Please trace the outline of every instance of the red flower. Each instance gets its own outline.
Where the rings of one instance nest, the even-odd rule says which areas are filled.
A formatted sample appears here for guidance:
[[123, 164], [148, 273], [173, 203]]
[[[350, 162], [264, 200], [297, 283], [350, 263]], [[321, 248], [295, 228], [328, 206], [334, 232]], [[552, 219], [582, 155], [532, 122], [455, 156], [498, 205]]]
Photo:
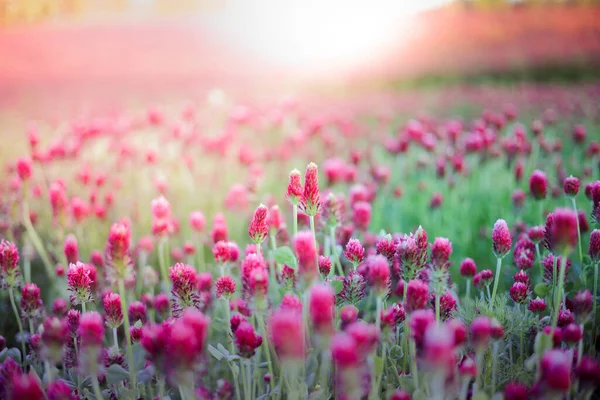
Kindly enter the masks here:
[[568, 354], [559, 350], [548, 350], [543, 356], [540, 365], [542, 375], [541, 379], [544, 385], [548, 387], [550, 390], [563, 393], [568, 391], [571, 385], [571, 374], [570, 367], [571, 363]]
[[476, 264], [472, 258], [466, 258], [461, 262], [460, 269], [460, 274], [465, 277], [472, 277], [476, 274], [477, 270]]
[[525, 284], [521, 282], [515, 282], [510, 289], [510, 295], [514, 302], [519, 304], [523, 304], [527, 299], [528, 295], [528, 286]]
[[110, 292], [104, 296], [103, 301], [104, 310], [105, 314], [106, 324], [110, 329], [114, 329], [121, 325], [123, 321], [123, 317], [121, 299], [119, 294]]
[[70, 264], [67, 275], [68, 289], [71, 293], [70, 300], [73, 305], [76, 305], [89, 302], [92, 298], [91, 285], [92, 287], [91, 270], [86, 265], [78, 261], [76, 264]]
[[329, 284], [319, 284], [312, 287], [310, 294], [309, 313], [312, 324], [316, 331], [321, 334], [327, 335], [333, 332], [334, 328], [335, 310], [335, 293]]
[[529, 185], [530, 191], [535, 200], [540, 200], [546, 198], [547, 192], [548, 181], [545, 173], [539, 170], [535, 170], [531, 175]]
[[510, 250], [512, 245], [512, 239], [510, 231], [506, 223], [503, 219], [496, 220], [492, 233], [493, 250], [497, 257], [501, 258], [505, 256]]
[[235, 293], [236, 288], [236, 284], [231, 276], [226, 275], [218, 278], [216, 282], [216, 294], [217, 298], [224, 297], [228, 298]]
[[354, 204], [353, 207], [353, 213], [352, 220], [354, 224], [357, 229], [362, 231], [366, 231], [371, 221], [371, 205], [367, 202], [360, 201]]
[[304, 359], [304, 328], [301, 314], [295, 311], [282, 309], [273, 312], [270, 317], [268, 322], [269, 336], [279, 357], [284, 360], [300, 360]]
[[320, 211], [320, 204], [318, 180], [318, 169], [316, 164], [311, 162], [307, 165], [305, 176], [303, 192], [300, 205], [302, 210], [308, 215], [313, 217]]
[[452, 253], [452, 246], [450, 241], [446, 238], [441, 237], [437, 237], [434, 242], [431, 246], [432, 260], [434, 267], [439, 269], [448, 267], [449, 258]]
[[258, 206], [255, 212], [252, 220], [250, 224], [248, 232], [251, 239], [256, 245], [260, 245], [265, 239], [268, 234], [267, 216], [268, 212], [267, 207], [262, 204]]
[[194, 231], [198, 232], [202, 232], [204, 230], [206, 223], [206, 219], [202, 212], [200, 211], [192, 211], [189, 217], [189, 221], [190, 225]]
[[572, 176], [568, 176], [570, 177], [565, 178], [563, 186], [564, 191], [567, 196], [572, 197], [576, 196], [579, 192], [580, 188], [580, 182], [578, 178]]
[[293, 240], [293, 248], [298, 258], [298, 274], [303, 277], [308, 281], [313, 279], [318, 275], [317, 256], [317, 250], [315, 247], [315, 242], [314, 237], [310, 231], [300, 231]]
[[595, 262], [600, 262], [600, 229], [596, 229], [591, 232], [590, 236], [589, 253], [591, 259]]
[[381, 295], [385, 294], [388, 290], [390, 283], [390, 269], [388, 261], [386, 257], [379, 255], [372, 255], [367, 258], [365, 262], [368, 272], [368, 280], [378, 294]]
[[545, 311], [546, 307], [546, 303], [544, 299], [537, 297], [535, 298], [537, 299], [532, 299], [527, 309], [533, 312], [541, 312]]
[[287, 188], [286, 197], [292, 205], [298, 205], [303, 195], [303, 190], [301, 180], [301, 176], [300, 172], [296, 169], [295, 169], [290, 172], [289, 183]]
[[406, 302], [404, 306], [407, 312], [411, 313], [416, 310], [422, 309], [426, 307], [429, 295], [429, 288], [427, 284], [420, 280], [417, 279], [409, 281], [406, 293]]
[[249, 322], [243, 321], [238, 326], [234, 333], [236, 340], [236, 345], [238, 349], [240, 355], [245, 358], [251, 358], [254, 354], [256, 349], [261, 346], [263, 340], [261, 336], [256, 334], [253, 326]]
[[349, 240], [345, 247], [344, 256], [355, 265], [355, 266], [359, 264], [364, 260], [365, 256], [365, 250], [358, 239], [352, 239]]
[[320, 274], [324, 277], [328, 276], [331, 270], [331, 265], [332, 265], [331, 261], [329, 257], [321, 256], [319, 256], [318, 260], [319, 270]]
[[65, 239], [63, 250], [66, 257], [68, 263], [76, 263], [78, 260], [78, 245], [77, 240], [75, 236], [70, 233]]
[[486, 348], [492, 334], [492, 323], [489, 317], [482, 316], [474, 319], [471, 324], [470, 328], [471, 336], [471, 341], [474, 347], [481, 349]]

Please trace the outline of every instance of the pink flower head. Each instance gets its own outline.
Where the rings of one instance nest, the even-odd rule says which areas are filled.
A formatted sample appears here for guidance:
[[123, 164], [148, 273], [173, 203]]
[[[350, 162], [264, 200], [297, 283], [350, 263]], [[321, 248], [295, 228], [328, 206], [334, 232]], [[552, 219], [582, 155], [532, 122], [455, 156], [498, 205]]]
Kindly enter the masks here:
[[492, 234], [493, 250], [497, 258], [501, 258], [505, 256], [510, 251], [512, 244], [512, 239], [510, 231], [506, 223], [503, 219], [500, 219], [495, 222]]
[[198, 277], [193, 267], [182, 263], [178, 263], [171, 267], [169, 276], [172, 282], [172, 292], [174, 299], [172, 309], [173, 315], [176, 317], [180, 316], [185, 309], [194, 307], [200, 309], [201, 303], [200, 297], [197, 291], [198, 283]]
[[531, 398], [529, 389], [525, 385], [515, 382], [511, 382], [506, 385], [504, 389], [504, 400], [527, 400]]
[[336, 367], [342, 370], [356, 368], [361, 361], [358, 353], [356, 340], [349, 334], [344, 332], [340, 332], [333, 337], [330, 343], [332, 358]]
[[489, 342], [490, 338], [492, 334], [492, 322], [490, 318], [485, 316], [480, 316], [473, 320], [470, 327], [471, 341], [472, 344], [475, 348], [482, 349], [486, 348]]
[[518, 304], [522, 304], [526, 302], [529, 292], [528, 286], [521, 282], [515, 282], [510, 289], [510, 296], [514, 302]]
[[581, 330], [580, 326], [574, 323], [570, 323], [561, 329], [562, 341], [571, 346], [575, 345], [582, 339], [583, 335], [582, 328]]
[[43, 308], [43, 304], [42, 300], [40, 296], [41, 292], [40, 288], [34, 283], [28, 283], [23, 286], [21, 292], [22, 296], [20, 304], [22, 313], [24, 317], [28, 319], [32, 319], [38, 316], [41, 312]]
[[328, 227], [334, 227], [338, 225], [341, 221], [341, 215], [345, 207], [345, 200], [342, 195], [338, 197], [334, 193], [330, 192], [327, 196], [323, 204], [321, 217], [322, 219]]
[[211, 234], [212, 240], [213, 238], [213, 243], [217, 243], [219, 241], [228, 241], [228, 231], [226, 221], [224, 215], [219, 213], [214, 216], [213, 222], [213, 226]]
[[22, 399], [33, 400], [41, 400], [45, 398], [38, 376], [33, 372], [20, 374], [18, 373], [11, 374], [8, 378], [10, 381], [5, 384], [10, 387], [10, 393], [7, 400], [18, 400]]
[[412, 397], [411, 396], [410, 392], [401, 389], [397, 389], [392, 395], [390, 398], [390, 400], [411, 400]]
[[300, 231], [293, 239], [293, 247], [298, 259], [298, 271], [299, 275], [304, 277], [308, 281], [310, 281], [318, 275], [317, 256], [317, 250], [315, 247], [315, 240], [313, 234], [309, 231]]
[[331, 265], [332, 265], [331, 261], [329, 257], [321, 256], [319, 256], [318, 261], [319, 271], [321, 275], [321, 276], [326, 277], [328, 276], [331, 270]]
[[579, 323], [583, 323], [587, 320], [591, 313], [593, 308], [593, 299], [590, 291], [586, 289], [585, 291], [580, 291], [574, 296], [573, 301], [573, 312], [575, 316]]
[[154, 297], [153, 302], [153, 307], [156, 311], [158, 315], [164, 318], [168, 316], [170, 303], [169, 305], [169, 300], [168, 296], [164, 293], [159, 293]]
[[18, 265], [19, 259], [19, 253], [17, 247], [13, 243], [3, 239], [0, 243], [0, 266], [3, 286], [14, 287], [17, 283], [17, 279], [20, 274], [20, 269]]
[[16, 163], [16, 167], [17, 173], [19, 177], [22, 181], [26, 181], [31, 177], [32, 173], [32, 163], [30, 159], [26, 158], [19, 158]]
[[362, 201], [356, 202], [353, 206], [353, 213], [352, 220], [356, 228], [361, 231], [366, 231], [371, 221], [371, 205], [367, 202]]
[[143, 302], [135, 300], [137, 301], [132, 301], [129, 305], [128, 309], [129, 317], [129, 322], [133, 325], [139, 321], [143, 324], [147, 322], [147, 310], [146, 306]]
[[280, 230], [285, 224], [281, 211], [278, 205], [273, 205], [268, 212], [267, 223], [272, 234]]
[[575, 369], [575, 375], [579, 380], [580, 385], [584, 388], [595, 388], [600, 377], [600, 366], [596, 360], [591, 357], [584, 355]]
[[81, 345], [84, 347], [98, 347], [102, 346], [104, 335], [104, 331], [102, 317], [97, 312], [91, 311], [82, 314], [79, 320], [79, 324], [77, 332], [81, 340]]
[[585, 127], [581, 124], [576, 124], [573, 129], [572, 134], [573, 141], [577, 144], [581, 144], [585, 142], [587, 136]]
[[61, 360], [64, 347], [69, 340], [69, 331], [66, 319], [61, 319], [57, 317], [47, 317], [43, 323], [43, 331], [41, 335], [41, 340], [43, 344], [42, 355], [43, 359], [52, 363], [53, 365], [57, 363]]
[[70, 233], [65, 239], [63, 250], [66, 257], [68, 263], [76, 263], [78, 260], [78, 247], [77, 240], [75, 236]]
[[536, 226], [532, 226], [527, 233], [527, 234], [530, 240], [535, 244], [537, 244], [541, 242], [544, 238], [544, 227], [540, 225]]
[[576, 196], [579, 192], [580, 188], [580, 182], [578, 178], [572, 176], [568, 176], [570, 177], [565, 178], [563, 186], [564, 191], [567, 196], [572, 197]]
[[234, 333], [235, 337], [235, 342], [238, 349], [240, 355], [244, 358], [251, 358], [254, 354], [256, 349], [261, 346], [263, 340], [261, 336], [257, 334], [253, 326], [249, 322], [243, 321], [238, 326]]
[[407, 312], [412, 313], [412, 312], [426, 307], [429, 294], [429, 286], [424, 282], [418, 279], [414, 279], [409, 282], [406, 291], [406, 302], [404, 306]]
[[236, 288], [236, 283], [231, 276], [226, 275], [218, 278], [216, 282], [216, 294], [217, 298], [223, 297], [228, 298], [232, 296], [235, 292]]
[[285, 310], [281, 309], [273, 312], [270, 317], [268, 323], [269, 335], [270, 339], [273, 344], [278, 355], [283, 360], [300, 360], [304, 359], [304, 327], [302, 318], [302, 314], [292, 310]]
[[286, 293], [283, 297], [281, 303], [280, 308], [286, 310], [290, 310], [294, 311], [301, 312], [303, 308], [303, 306], [302, 302], [299, 297], [294, 294], [290, 293]]
[[107, 258], [113, 262], [111, 263], [123, 263], [125, 258], [128, 254], [130, 246], [131, 233], [128, 225], [124, 223], [114, 223], [110, 229], [107, 245]]
[[186, 370], [192, 368], [200, 359], [207, 339], [210, 322], [210, 318], [195, 309], [187, 309], [183, 313], [181, 318], [176, 320], [171, 326], [166, 345], [166, 350], [170, 360], [176, 363], [176, 367]]
[[257, 254], [253, 253], [246, 256], [242, 263], [241, 268], [242, 282], [245, 295], [264, 297], [267, 293], [269, 283], [267, 267], [263, 258]]
[[117, 328], [122, 324], [123, 320], [123, 316], [121, 300], [119, 294], [110, 292], [105, 295], [103, 299], [103, 303], [105, 315], [105, 321], [107, 326], [111, 329]]
[[312, 324], [316, 331], [321, 334], [328, 335], [332, 333], [334, 329], [335, 309], [335, 293], [329, 284], [316, 284], [311, 290], [310, 294], [309, 313]]
[[228, 243], [222, 240], [215, 243], [212, 250], [214, 258], [216, 262], [222, 264], [228, 262], [230, 258], [230, 247]]
[[171, 209], [170, 204], [166, 198], [162, 196], [161, 197], [152, 200], [151, 205], [152, 214], [153, 218], [158, 219], [165, 219], [171, 216]]
[[313, 217], [320, 211], [320, 204], [318, 180], [318, 169], [316, 164], [311, 162], [307, 165], [305, 176], [303, 192], [300, 204], [303, 211], [308, 215]]
[[468, 277], [472, 277], [476, 274], [477, 270], [476, 264], [472, 258], [465, 258], [461, 263], [460, 268], [460, 272], [461, 276]]
[[369, 324], [363, 321], [358, 321], [346, 327], [345, 331], [353, 337], [355, 341], [357, 350], [362, 359], [366, 358], [370, 354], [376, 349], [379, 338], [379, 332], [374, 324]]
[[439, 325], [435, 324], [431, 324], [427, 329], [425, 333], [423, 347], [423, 360], [427, 368], [431, 370], [438, 370], [446, 372], [452, 369], [456, 365], [456, 360], [454, 340], [454, 336], [452, 330], [445, 324]]
[[189, 220], [190, 225], [193, 230], [197, 232], [201, 232], [204, 231], [206, 224], [206, 219], [203, 213], [202, 212], [197, 210], [198, 211], [193, 211], [190, 213]]
[[343, 306], [340, 310], [340, 317], [342, 324], [342, 328], [343, 328], [357, 321], [358, 319], [358, 310], [355, 305], [350, 304]]
[[563, 393], [567, 392], [571, 385], [571, 373], [570, 368], [571, 362], [568, 354], [560, 350], [548, 350], [543, 356], [540, 364], [541, 372], [541, 379], [544, 385], [551, 391]]
[[530, 280], [529, 276], [527, 274], [524, 270], [519, 270], [514, 276], [513, 278], [514, 282], [517, 282], [525, 284], [529, 289], [531, 283]]
[[303, 195], [303, 190], [301, 180], [301, 176], [300, 172], [296, 169], [295, 169], [290, 172], [289, 183], [287, 188], [286, 197], [292, 205], [298, 205]]
[[434, 242], [431, 246], [432, 260], [434, 267], [439, 268], [437, 269], [447, 268], [450, 256], [452, 253], [452, 245], [449, 239], [441, 237], [437, 237]]
[[513, 260], [518, 268], [521, 270], [526, 270], [530, 269], [533, 265], [535, 260], [535, 255], [536, 251], [534, 242], [529, 239], [526, 235], [522, 235], [517, 242], [513, 254]]
[[545, 311], [546, 307], [546, 304], [545, 300], [539, 297], [535, 297], [537, 298], [531, 300], [527, 310], [529, 310], [535, 313], [536, 312], [541, 312]]
[[592, 260], [592, 261], [597, 263], [600, 262], [600, 229], [596, 229], [591, 232], [590, 236], [589, 251], [589, 255]]
[[559, 208], [547, 216], [545, 231], [546, 246], [550, 250], [560, 255], [573, 248], [577, 245], [578, 239], [578, 234], [577, 225], [578, 217], [576, 213], [570, 209], [563, 208]]
[[511, 198], [513, 205], [513, 206], [517, 211], [522, 209], [525, 201], [525, 193], [522, 189], [517, 189], [512, 193]]
[[261, 203], [256, 210], [250, 224], [248, 232], [252, 242], [258, 246], [264, 241], [268, 234], [267, 216], [268, 212], [268, 208]]
[[465, 357], [462, 361], [459, 366], [459, 375], [471, 378], [475, 378], [477, 375], [478, 371], [477, 366], [471, 357], [467, 356], [465, 356]]
[[365, 257], [365, 250], [358, 239], [351, 238], [348, 242], [345, 248], [344, 255], [347, 259], [353, 263], [355, 267], [363, 261]]
[[68, 306], [66, 300], [62, 298], [56, 298], [53, 303], [52, 308], [52, 313], [56, 316], [60, 317], [64, 317], [66, 314], [68, 310]]
[[46, 391], [46, 393], [48, 400], [78, 400], [79, 396], [76, 395], [73, 390], [65, 381], [61, 380], [57, 380], [48, 384]]
[[545, 199], [547, 194], [547, 189], [548, 183], [547, 178], [545, 173], [539, 170], [535, 170], [531, 175], [529, 184], [530, 192], [534, 198], [534, 199], [539, 200]]
[[487, 269], [488, 270], [483, 270], [475, 275], [473, 278], [473, 282], [476, 287], [481, 287], [490, 285], [494, 277], [494, 276], [491, 270]]
[[400, 303], [397, 303], [392, 305], [386, 309], [381, 310], [380, 317], [382, 326], [385, 327], [395, 328], [399, 324], [405, 321], [406, 314], [404, 309]]
[[67, 274], [68, 289], [71, 293], [70, 298], [71, 304], [76, 305], [86, 303], [92, 301], [92, 279], [90, 276], [90, 270], [85, 264], [78, 262], [75, 264], [70, 264]]
[[387, 235], [380, 237], [375, 245], [377, 253], [378, 254], [382, 255], [387, 258], [389, 262], [393, 262], [395, 257], [396, 247], [396, 242], [389, 233]]
[[371, 255], [365, 260], [368, 270], [368, 281], [379, 296], [387, 293], [390, 283], [390, 269], [388, 259], [381, 255]]
[[422, 349], [426, 332], [428, 327], [435, 323], [435, 317], [433, 311], [430, 309], [421, 309], [415, 311], [411, 314], [410, 321], [410, 336], [414, 339], [416, 343], [417, 349]]

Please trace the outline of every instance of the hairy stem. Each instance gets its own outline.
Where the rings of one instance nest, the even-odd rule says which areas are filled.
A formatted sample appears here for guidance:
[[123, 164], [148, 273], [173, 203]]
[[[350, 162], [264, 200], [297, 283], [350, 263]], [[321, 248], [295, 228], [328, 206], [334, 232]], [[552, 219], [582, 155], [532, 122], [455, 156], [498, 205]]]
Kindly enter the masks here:
[[494, 285], [490, 302], [492, 309], [494, 306], [494, 302], [497, 291], [498, 285], [500, 278], [501, 269], [502, 265], [502, 259], [501, 257], [497, 257], [496, 273], [495, 274]]
[[124, 324], [124, 328], [126, 341], [126, 350], [129, 368], [128, 367], [130, 380], [129, 384], [132, 389], [136, 387], [136, 375], [133, 369], [133, 354], [132, 352], [130, 327], [128, 309], [128, 304], [127, 295], [125, 290], [124, 279], [121, 277], [118, 281], [119, 294], [121, 298]]
[[16, 318], [17, 323], [20, 335], [21, 348], [22, 352], [22, 365], [24, 366], [27, 353], [25, 349], [24, 334], [23, 326], [19, 314], [15, 301], [14, 290], [11, 286], [9, 289], [9, 295], [12, 309]]

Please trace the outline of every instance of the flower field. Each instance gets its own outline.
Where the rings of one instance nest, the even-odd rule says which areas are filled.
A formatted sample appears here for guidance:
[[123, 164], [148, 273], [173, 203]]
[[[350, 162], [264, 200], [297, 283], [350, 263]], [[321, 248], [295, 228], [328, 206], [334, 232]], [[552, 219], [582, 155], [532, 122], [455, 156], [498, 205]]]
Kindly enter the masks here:
[[0, 189], [0, 261], [2, 284], [0, 334], [0, 399], [478, 399], [591, 399], [600, 380], [597, 303], [600, 260], [600, 101], [599, 84], [447, 88], [423, 94], [389, 94], [349, 99], [300, 97], [239, 104], [214, 90], [206, 101], [161, 104], [147, 109], [132, 108], [53, 123], [38, 120], [3, 146], [4, 177]]

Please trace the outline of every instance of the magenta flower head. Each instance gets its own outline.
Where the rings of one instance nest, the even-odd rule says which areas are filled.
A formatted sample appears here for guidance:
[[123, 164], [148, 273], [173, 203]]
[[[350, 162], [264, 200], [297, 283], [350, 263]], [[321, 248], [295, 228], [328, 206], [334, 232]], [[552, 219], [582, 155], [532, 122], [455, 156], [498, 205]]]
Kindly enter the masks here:
[[22, 294], [21, 303], [21, 309], [23, 317], [27, 319], [34, 319], [38, 317], [43, 311], [43, 302], [40, 296], [41, 292], [40, 288], [34, 283], [28, 283], [23, 286], [21, 293]]
[[541, 381], [546, 389], [552, 392], [557, 392], [564, 393], [568, 391], [571, 385], [570, 356], [566, 353], [560, 350], [548, 350], [543, 356], [540, 364], [541, 372]]
[[70, 233], [65, 239], [63, 250], [66, 257], [68, 263], [76, 263], [78, 260], [78, 245], [77, 240], [75, 236]]
[[264, 241], [268, 234], [268, 226], [267, 221], [268, 209], [265, 205], [261, 204], [256, 209], [249, 227], [248, 231], [250, 238], [254, 244], [259, 245]]
[[[185, 374], [199, 362], [206, 343], [210, 323], [210, 319], [202, 313], [194, 309], [188, 309], [183, 312], [182, 316], [171, 325], [166, 345], [166, 349], [169, 359], [175, 364], [170, 366], [173, 370], [173, 376], [174, 380], [179, 381], [179, 373]], [[142, 346], [144, 336], [142, 334]]]
[[228, 242], [221, 240], [214, 244], [212, 250], [214, 258], [217, 263], [222, 264], [228, 262], [230, 258], [231, 254], [231, 250]]
[[547, 193], [548, 181], [545, 173], [539, 170], [535, 170], [531, 175], [529, 184], [530, 192], [534, 198], [534, 199], [538, 200], [542, 200], [546, 198]]
[[110, 292], [104, 296], [103, 300], [103, 304], [105, 315], [105, 322], [107, 326], [111, 329], [115, 329], [120, 326], [123, 322], [123, 316], [121, 300], [120, 295], [116, 293]]
[[411, 393], [401, 389], [397, 389], [392, 395], [389, 400], [411, 400], [412, 396], [411, 398]]
[[102, 352], [102, 346], [104, 335], [103, 323], [102, 318], [97, 312], [86, 312], [81, 315], [77, 332], [81, 342], [79, 354], [79, 365], [86, 373], [90, 374], [97, 373], [100, 359]]
[[189, 222], [191, 227], [194, 231], [199, 233], [204, 231], [206, 224], [206, 219], [204, 215], [201, 211], [196, 210], [191, 212], [189, 218]]
[[530, 393], [528, 387], [520, 383], [515, 382], [511, 382], [506, 385], [504, 389], [504, 400], [527, 400], [531, 398]]
[[76, 395], [72, 389], [65, 381], [61, 380], [57, 380], [48, 384], [46, 391], [47, 399], [50, 400], [78, 400], [79, 396]]
[[353, 336], [347, 333], [341, 332], [333, 337], [330, 344], [331, 351], [333, 360], [337, 368], [342, 370], [356, 368], [359, 364], [361, 360], [358, 353], [358, 345]]
[[593, 262], [597, 263], [600, 262], [600, 229], [596, 229], [591, 232], [590, 236], [589, 251], [589, 255]]
[[153, 307], [156, 311], [159, 316], [164, 319], [168, 316], [170, 309], [170, 304], [168, 296], [164, 293], [159, 293], [154, 297], [153, 302]]
[[177, 319], [185, 309], [192, 307], [200, 308], [200, 298], [197, 291], [198, 281], [197, 275], [193, 267], [182, 263], [178, 263], [171, 267], [169, 276], [172, 281], [172, 292], [174, 300], [172, 307], [173, 314]]
[[68, 310], [68, 305], [65, 299], [59, 297], [54, 300], [52, 307], [52, 312], [55, 316], [62, 317], [66, 316], [66, 314]]
[[332, 288], [329, 284], [317, 284], [311, 289], [310, 294], [309, 313], [311, 322], [317, 333], [324, 335], [330, 335], [334, 331], [335, 308], [335, 294]]
[[461, 263], [460, 268], [460, 272], [461, 276], [468, 277], [472, 277], [476, 274], [477, 270], [477, 268], [475, 262], [472, 258], [465, 258]]
[[298, 312], [302, 312], [303, 308], [303, 306], [302, 302], [299, 297], [294, 294], [290, 293], [287, 293], [283, 296], [280, 307], [281, 309], [297, 311]]
[[544, 240], [544, 226], [538, 225], [539, 226], [534, 226], [530, 228], [527, 234], [530, 240], [535, 244], [537, 244]]
[[300, 172], [296, 168], [290, 172], [289, 181], [286, 194], [286, 197], [292, 205], [298, 205], [303, 195], [303, 191]]
[[565, 178], [563, 186], [564, 191], [566, 195], [570, 197], [574, 197], [579, 193], [580, 187], [580, 182], [578, 178], [572, 176], [568, 176], [570, 177]]
[[575, 369], [575, 375], [579, 380], [579, 382], [583, 388], [592, 389], [596, 387], [598, 383], [600, 376], [600, 366], [596, 360], [589, 356], [584, 355]]
[[317, 255], [317, 251], [313, 234], [309, 231], [300, 231], [293, 239], [293, 247], [298, 259], [298, 273], [308, 281], [310, 281], [318, 276]]
[[13, 373], [8, 377], [9, 381], [5, 384], [10, 387], [10, 393], [8, 396], [8, 400], [19, 400], [23, 399], [32, 400], [43, 400], [45, 397], [38, 377], [34, 372], [30, 372], [26, 374]]
[[358, 320], [358, 309], [353, 304], [349, 304], [344, 306], [340, 309], [340, 318], [342, 325], [342, 329]]
[[528, 305], [528, 310], [534, 312], [534, 313], [541, 312], [545, 311], [546, 307], [546, 303], [545, 300], [539, 297], [535, 297], [537, 298], [531, 300], [529, 306]]
[[411, 313], [416, 310], [422, 309], [426, 307], [429, 295], [429, 286], [424, 282], [420, 280], [414, 279], [409, 282], [406, 291], [406, 303], [403, 305], [407, 312]]
[[64, 347], [70, 339], [69, 338], [69, 331], [66, 319], [61, 319], [57, 317], [47, 317], [43, 323], [43, 331], [41, 335], [41, 339], [43, 344], [42, 353], [42, 358], [54, 365], [61, 361]]
[[528, 295], [529, 290], [528, 289], [527, 285], [521, 282], [515, 282], [510, 289], [510, 296], [514, 302], [518, 304], [522, 304], [526, 302]]
[[390, 278], [390, 269], [388, 259], [381, 255], [372, 255], [367, 257], [365, 262], [367, 266], [368, 276], [368, 280], [375, 292], [380, 296], [387, 294], [391, 283]]
[[18, 282], [18, 278], [20, 274], [20, 269], [18, 265], [19, 259], [19, 253], [17, 248], [13, 243], [3, 239], [0, 243], [0, 263], [2, 282], [4, 288], [8, 287], [12, 288], [16, 286]]
[[18, 175], [21, 180], [25, 182], [26, 181], [31, 177], [32, 171], [32, 163], [30, 159], [24, 158], [19, 158], [16, 163], [16, 170]]
[[304, 325], [301, 313], [293, 310], [285, 310], [281, 309], [273, 312], [270, 317], [268, 323], [269, 337], [274, 346], [278, 356], [285, 362], [304, 359]]
[[431, 324], [425, 332], [423, 347], [423, 360], [426, 367], [430, 370], [436, 370], [444, 372], [448, 372], [455, 366], [457, 361], [455, 352], [454, 337], [452, 330], [446, 325]]
[[510, 231], [507, 225], [505, 220], [499, 218], [494, 225], [492, 233], [493, 250], [495, 255], [499, 258], [503, 258], [510, 251], [512, 244], [512, 239]]
[[211, 236], [214, 244], [220, 241], [228, 241], [228, 230], [225, 218], [222, 213], [217, 213], [213, 219], [213, 227], [211, 232]]
[[348, 242], [345, 248], [344, 255], [347, 259], [353, 263], [355, 269], [365, 258], [365, 250], [358, 239], [351, 238]]
[[356, 202], [353, 206], [353, 212], [352, 219], [353, 223], [358, 230], [362, 231], [366, 231], [371, 221], [371, 205], [367, 202], [362, 201]]
[[479, 349], [483, 349], [487, 347], [492, 333], [492, 322], [490, 318], [485, 316], [481, 316], [474, 319], [471, 324], [470, 329], [471, 338], [471, 342], [474, 348]]
[[90, 270], [85, 264], [78, 262], [75, 264], [70, 264], [67, 274], [68, 289], [71, 293], [70, 298], [72, 305], [76, 305], [86, 303], [92, 301], [92, 292], [91, 288], [92, 284], [92, 280], [90, 276]]
[[107, 259], [112, 261], [113, 264], [125, 263], [125, 258], [128, 254], [130, 246], [131, 234], [128, 225], [124, 223], [115, 223], [111, 226], [107, 243]]
[[562, 341], [571, 346], [575, 345], [582, 339], [583, 335], [582, 328], [581, 330], [580, 326], [574, 323], [570, 323], [561, 329]]
[[236, 346], [241, 357], [246, 358], [251, 358], [255, 354], [255, 350], [262, 344], [263, 340], [261, 336], [257, 334], [253, 326], [249, 322], [243, 321], [238, 326], [234, 333]]
[[301, 209], [309, 216], [314, 217], [319, 212], [320, 208], [319, 188], [318, 181], [318, 169], [316, 164], [311, 162], [306, 169], [303, 192], [301, 199]]
[[321, 256], [319, 256], [318, 261], [319, 273], [320, 271], [321, 276], [326, 277], [328, 276], [331, 270], [331, 265], [332, 265], [331, 261], [329, 257]]
[[586, 322], [592, 312], [593, 306], [593, 299], [590, 291], [586, 289], [585, 291], [580, 291], [574, 296], [573, 301], [573, 312], [578, 323], [582, 324]]
[[574, 248], [577, 244], [578, 240], [578, 234], [577, 225], [578, 217], [576, 213], [570, 209], [562, 208], [558, 208], [552, 213], [548, 215], [545, 228], [545, 243], [548, 249], [557, 254], [562, 255]]
[[134, 325], [139, 321], [143, 324], [147, 322], [147, 307], [143, 302], [135, 300], [130, 303], [128, 309], [129, 316], [129, 320], [130, 324]]
[[225, 275], [218, 278], [216, 282], [216, 294], [217, 298], [223, 297], [228, 299], [235, 293], [236, 287], [236, 283], [234, 279], [229, 275]]
[[490, 285], [494, 277], [494, 276], [491, 270], [487, 269], [476, 274], [473, 278], [473, 282], [476, 287], [482, 287]]
[[438, 269], [447, 268], [449, 261], [450, 256], [453, 250], [452, 245], [449, 239], [441, 237], [437, 237], [434, 242], [431, 246], [431, 256], [432, 262], [434, 267]]

